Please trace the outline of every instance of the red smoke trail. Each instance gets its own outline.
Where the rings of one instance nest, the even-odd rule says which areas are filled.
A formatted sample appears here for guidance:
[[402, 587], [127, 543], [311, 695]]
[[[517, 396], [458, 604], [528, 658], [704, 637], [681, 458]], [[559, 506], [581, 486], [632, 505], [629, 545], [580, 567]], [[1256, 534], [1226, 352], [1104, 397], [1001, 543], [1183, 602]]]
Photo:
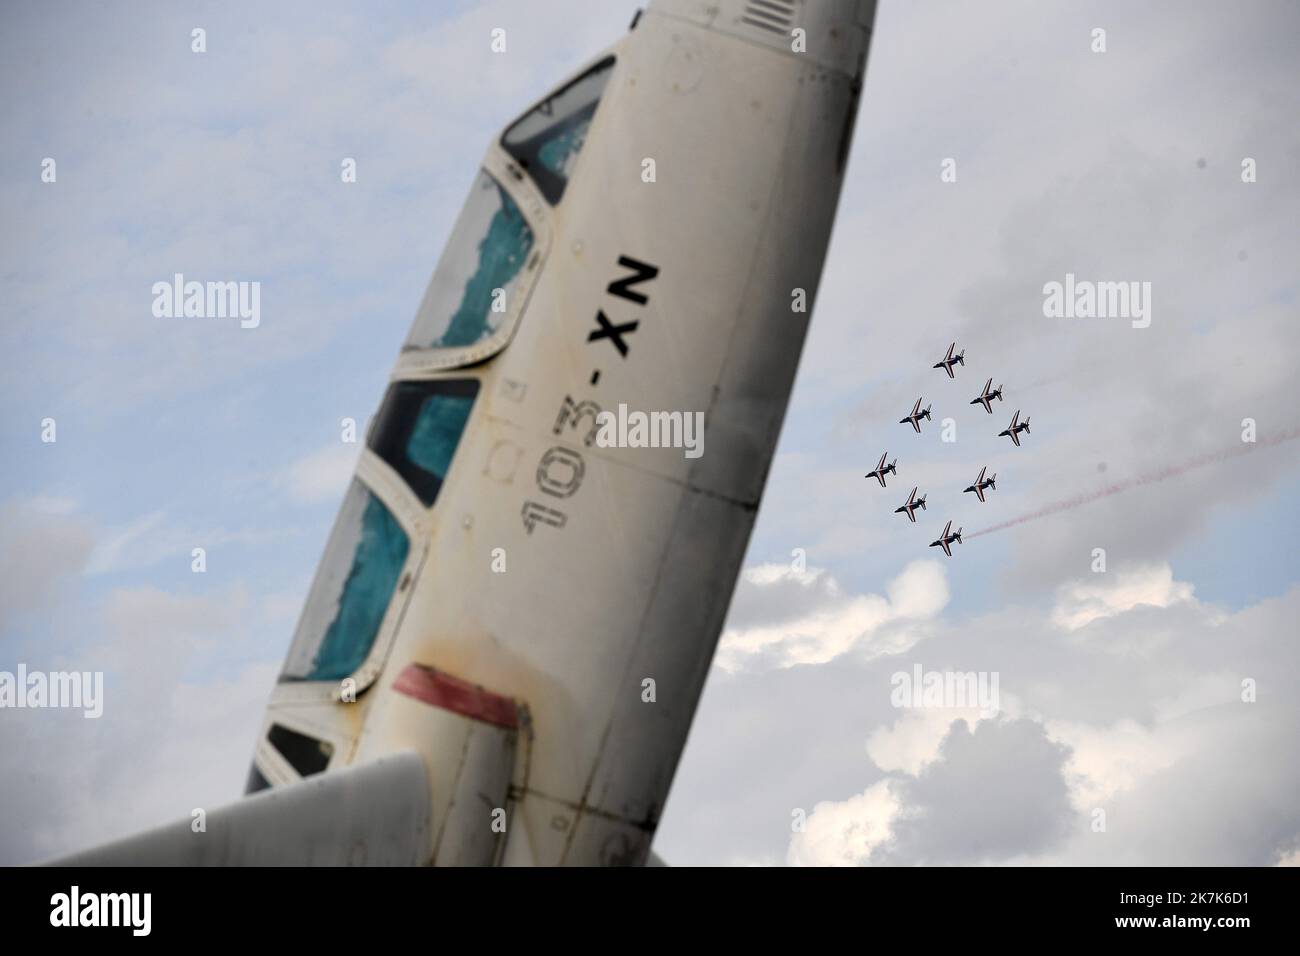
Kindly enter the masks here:
[[1257, 449], [1271, 447], [1300, 437], [1300, 427], [1279, 435], [1253, 443], [1245, 443], [1233, 448], [1203, 455], [1185, 462], [1069, 498], [1050, 503], [1036, 510], [982, 530], [964, 535], [967, 540], [1019, 525], [1081, 506], [1141, 486], [1157, 483], [1207, 465], [1224, 462]]

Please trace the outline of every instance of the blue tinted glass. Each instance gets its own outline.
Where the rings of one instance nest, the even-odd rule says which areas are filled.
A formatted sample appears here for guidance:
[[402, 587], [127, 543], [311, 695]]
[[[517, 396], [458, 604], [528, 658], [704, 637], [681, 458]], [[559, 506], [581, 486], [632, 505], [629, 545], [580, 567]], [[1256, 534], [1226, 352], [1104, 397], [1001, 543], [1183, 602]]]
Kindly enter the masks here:
[[312, 669], [303, 680], [338, 680], [353, 674], [365, 660], [378, 635], [379, 628], [396, 588], [409, 551], [408, 537], [388, 509], [371, 493], [362, 518], [360, 538], [356, 546], [351, 567], [338, 602], [337, 614], [327, 629], [314, 659]]
[[497, 189], [501, 205], [491, 218], [486, 235], [478, 246], [478, 262], [476, 270], [465, 285], [459, 306], [453, 314], [444, 333], [431, 344], [433, 348], [446, 348], [472, 345], [495, 331], [488, 322], [492, 316], [493, 292], [497, 288], [508, 289], [524, 264], [533, 245], [533, 234], [519, 208], [499, 185]]
[[555, 206], [561, 200], [586, 139], [604, 89], [611, 79], [615, 61], [608, 56], [581, 76], [556, 92], [521, 117], [503, 133], [502, 145], [531, 177], [548, 202]]
[[432, 395], [425, 399], [412, 429], [406, 450], [407, 458], [418, 467], [434, 475], [440, 480], [444, 479], [461, 436], [464, 431], [474, 400], [473, 396]]
[[589, 118], [573, 126], [557, 130], [538, 150], [538, 159], [545, 168], [557, 175], [567, 179], [573, 161], [582, 148], [591, 122]]

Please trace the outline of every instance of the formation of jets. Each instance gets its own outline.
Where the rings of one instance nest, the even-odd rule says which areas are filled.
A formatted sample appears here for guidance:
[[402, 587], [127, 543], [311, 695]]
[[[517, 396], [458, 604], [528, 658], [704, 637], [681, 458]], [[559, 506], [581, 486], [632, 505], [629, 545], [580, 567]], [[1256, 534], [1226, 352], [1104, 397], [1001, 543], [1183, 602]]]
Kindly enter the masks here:
[[[993, 388], [993, 378], [988, 377], [979, 395], [968, 403], [982, 406], [986, 413], [992, 414], [992, 400], [1003, 401], [1003, 384]], [[963, 493], [974, 492], [980, 503], [986, 503], [986, 490], [996, 490], [996, 473], [986, 478], [987, 466], [983, 466], [973, 484], [965, 488]], [[949, 345], [944, 357], [932, 367], [944, 370], [950, 379], [955, 379], [954, 366], [964, 364], [965, 350], [956, 351], [956, 341]], [[923, 396], [916, 400], [909, 414], [899, 420], [899, 424], [910, 424], [916, 433], [921, 433], [921, 420], [932, 420], [930, 404], [922, 409]], [[1029, 416], [1020, 422], [1020, 410], [1016, 409], [1008, 428], [999, 433], [998, 437], [1010, 437], [1015, 446], [1020, 447], [1020, 433], [1029, 434]], [[915, 509], [926, 509], [926, 496], [917, 497], [918, 487], [913, 487], [906, 501], [893, 512], [906, 514], [911, 523], [916, 523]], [[931, 547], [941, 547], [946, 555], [952, 556], [951, 544], [962, 543], [962, 529], [951, 532], [952, 521], [948, 520], [938, 540], [931, 543]], [[866, 478], [876, 478], [882, 487], [886, 487], [885, 475], [890, 474], [897, 476], [897, 457], [887, 464], [888, 451], [881, 455], [876, 468], [866, 474]]]

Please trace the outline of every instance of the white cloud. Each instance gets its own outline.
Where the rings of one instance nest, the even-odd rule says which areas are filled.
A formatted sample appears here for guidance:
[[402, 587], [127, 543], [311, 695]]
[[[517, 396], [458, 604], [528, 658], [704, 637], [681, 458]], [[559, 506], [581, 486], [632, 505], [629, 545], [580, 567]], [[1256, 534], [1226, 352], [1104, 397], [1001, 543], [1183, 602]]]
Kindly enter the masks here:
[[886, 780], [873, 785], [862, 793], [840, 802], [829, 801], [818, 803], [807, 818], [804, 831], [793, 833], [786, 858], [791, 865], [812, 866], [856, 866], [865, 864], [875, 850], [891, 839], [893, 822], [901, 810], [901, 804], [893, 789], [891, 781]]
[[[776, 564], [759, 565], [742, 572], [728, 625], [721, 637], [716, 662], [723, 670], [736, 671], [756, 661], [770, 662], [779, 667], [824, 663], [855, 649], [870, 657], [903, 652], [922, 636], [916, 626], [934, 618], [947, 603], [949, 595], [945, 568], [933, 561], [913, 561], [888, 584], [887, 595], [848, 595], [828, 572], [818, 569], [803, 570]], [[751, 605], [765, 607], [775, 604], [794, 614], [773, 624], [743, 624]]]
[[879, 727], [869, 735], [866, 747], [868, 755], [876, 766], [883, 770], [915, 775], [939, 756], [942, 743], [954, 721], [962, 720], [971, 731], [981, 719], [990, 719], [994, 716], [976, 708], [922, 708], [904, 710], [899, 718], [892, 725]]
[[1102, 727], [1068, 721], [1049, 721], [1047, 725], [1049, 736], [1069, 747], [1072, 752], [1066, 766], [1067, 781], [1070, 785], [1072, 802], [1081, 813], [1103, 804], [1118, 793], [1135, 787], [1141, 779], [1169, 767], [1198, 749], [1198, 742], [1185, 727], [1147, 727], [1130, 718]]
[[1074, 582], [1061, 588], [1052, 615], [1053, 624], [1067, 631], [1077, 630], [1095, 621], [1116, 616], [1141, 606], [1164, 608], [1180, 603], [1194, 601], [1192, 584], [1174, 581], [1172, 569], [1166, 564], [1123, 570], [1117, 570], [1099, 575], [1096, 582]]

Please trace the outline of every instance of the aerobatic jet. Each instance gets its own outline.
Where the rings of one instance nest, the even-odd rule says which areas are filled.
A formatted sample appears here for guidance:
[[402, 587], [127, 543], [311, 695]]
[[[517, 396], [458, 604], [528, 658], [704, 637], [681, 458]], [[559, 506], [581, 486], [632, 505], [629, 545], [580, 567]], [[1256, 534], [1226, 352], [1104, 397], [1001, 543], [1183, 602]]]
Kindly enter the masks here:
[[961, 534], [963, 530], [959, 527], [955, 533], [950, 533], [951, 521], [949, 520], [946, 524], [944, 530], [939, 539], [931, 543], [930, 547], [940, 546], [950, 558], [952, 555], [950, 546], [953, 542], [962, 543]]
[[924, 495], [918, 500], [916, 497], [917, 488], [914, 486], [906, 502], [900, 507], [895, 509], [895, 513], [906, 513], [909, 519], [913, 523], [917, 522], [914, 514], [915, 508], [920, 507], [923, 511], [926, 507], [926, 499]]
[[885, 475], [891, 473], [896, 474], [896, 467], [897, 459], [887, 465], [885, 464], [887, 455], [887, 451], [881, 458], [876, 469], [863, 476], [867, 478], [875, 477], [879, 482], [882, 487], [886, 487]]
[[986, 382], [981, 395], [971, 400], [968, 404], [982, 404], [988, 414], [992, 414], [991, 400], [995, 398], [1001, 402], [1003, 398], [1002, 392], [1003, 386], [999, 385], [997, 389], [991, 389], [992, 378], [989, 378]]
[[987, 487], [996, 490], [996, 474], [986, 479], [985, 480], [986, 465], [981, 470], [974, 484], [964, 489], [963, 493], [972, 492], [976, 493], [978, 499], [982, 502], [986, 501], [984, 491]]
[[953, 367], [956, 363], [964, 365], [964, 350], [956, 355], [953, 354], [955, 347], [955, 341], [949, 347], [945, 356], [940, 362], [932, 366], [935, 369], [941, 368], [945, 370], [950, 379], [955, 378]]
[[927, 406], [924, 410], [920, 409], [921, 398], [918, 398], [910, 414], [898, 422], [902, 424], [911, 424], [914, 429], [918, 434], [922, 431], [919, 423], [921, 419], [931, 419], [931, 407]]
[[1019, 432], [1030, 433], [1029, 424], [1030, 420], [1028, 415], [1023, 423], [1018, 422], [1019, 410], [1016, 411], [1008, 428], [999, 433], [998, 437], [1006, 436], [1010, 438], [1016, 446], [1020, 446], [1020, 441], [1018, 437]]

